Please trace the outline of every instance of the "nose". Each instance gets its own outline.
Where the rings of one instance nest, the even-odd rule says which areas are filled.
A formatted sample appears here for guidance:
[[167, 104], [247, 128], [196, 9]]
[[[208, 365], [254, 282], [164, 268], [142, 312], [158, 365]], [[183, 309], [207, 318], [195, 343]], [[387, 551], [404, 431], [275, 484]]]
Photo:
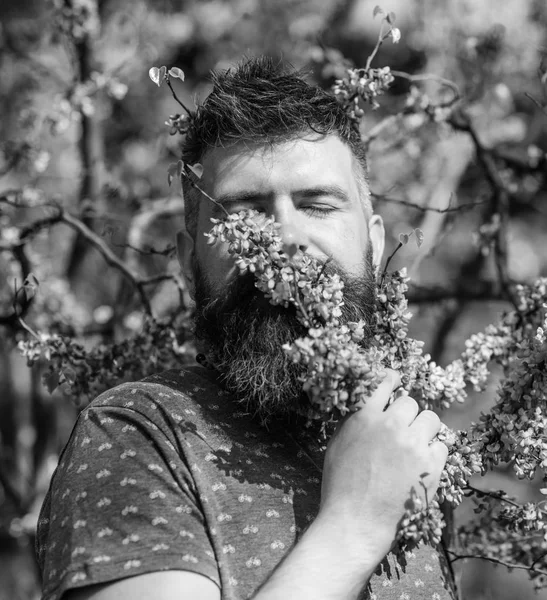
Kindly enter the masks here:
[[290, 222], [282, 224], [279, 232], [283, 243], [283, 251], [292, 256], [299, 250], [304, 252], [308, 249], [310, 244], [305, 228], [305, 227]]
[[292, 256], [300, 249], [303, 253], [310, 247], [310, 242], [305, 222], [303, 222], [302, 216], [290, 199], [289, 202], [278, 202], [276, 208], [274, 216], [277, 222], [281, 225], [279, 233], [283, 242], [283, 248], [285, 252]]

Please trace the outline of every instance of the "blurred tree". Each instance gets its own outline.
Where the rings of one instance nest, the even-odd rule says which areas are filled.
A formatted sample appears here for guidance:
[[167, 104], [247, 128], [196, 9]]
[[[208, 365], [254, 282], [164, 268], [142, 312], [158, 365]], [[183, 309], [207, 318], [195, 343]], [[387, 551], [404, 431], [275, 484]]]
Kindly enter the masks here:
[[[177, 65], [187, 76], [175, 91], [188, 107], [207, 96], [209, 70], [227, 67], [244, 55], [269, 54], [310, 69], [310, 76], [326, 88], [347, 75], [347, 67], [364, 66], [376, 43], [379, 22], [372, 19], [374, 3], [367, 0], [284, 0], [272, 3], [253, 0], [21, 0], [0, 4], [0, 228], [0, 529], [0, 598], [33, 598], [38, 584], [32, 564], [32, 541], [37, 512], [57, 458], [79, 407], [105, 386], [192, 359], [195, 352], [188, 331], [190, 304], [174, 255], [174, 236], [182, 224], [184, 203], [176, 186], [167, 186], [166, 166], [179, 158], [177, 143], [163, 123], [178, 108], [174, 100], [149, 83], [147, 72], [155, 64]], [[546, 217], [546, 83], [547, 9], [541, 0], [474, 3], [462, 0], [395, 0], [382, 8], [395, 11], [402, 38], [398, 45], [384, 44], [375, 59], [377, 67], [390, 66], [395, 77], [375, 111], [367, 107], [361, 122], [364, 139], [370, 150], [371, 186], [395, 248], [399, 234], [420, 226], [426, 239], [420, 250], [408, 246], [393, 261], [412, 267], [416, 338], [423, 338], [436, 359], [445, 361], [459, 353], [464, 335], [482, 328], [499, 308], [511, 306], [510, 282], [527, 282], [546, 273], [547, 249], [543, 240]], [[445, 417], [450, 424], [463, 426], [489, 401], [487, 395]], [[38, 336], [40, 360], [29, 370], [17, 351], [18, 342]], [[42, 333], [67, 335], [75, 346], [50, 349]], [[466, 598], [482, 598], [477, 576], [470, 572]], [[496, 598], [526, 597], [530, 586], [498, 591]], [[523, 498], [533, 498], [535, 488], [518, 489]]]

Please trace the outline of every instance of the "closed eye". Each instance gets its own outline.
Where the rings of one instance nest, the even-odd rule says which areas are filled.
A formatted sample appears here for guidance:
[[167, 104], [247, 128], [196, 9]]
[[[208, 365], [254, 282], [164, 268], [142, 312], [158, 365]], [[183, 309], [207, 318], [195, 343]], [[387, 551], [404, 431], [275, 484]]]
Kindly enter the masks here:
[[308, 206], [302, 206], [301, 209], [311, 215], [320, 218], [324, 218], [330, 213], [334, 212], [335, 210], [334, 208], [329, 206], [323, 205], [312, 205]]

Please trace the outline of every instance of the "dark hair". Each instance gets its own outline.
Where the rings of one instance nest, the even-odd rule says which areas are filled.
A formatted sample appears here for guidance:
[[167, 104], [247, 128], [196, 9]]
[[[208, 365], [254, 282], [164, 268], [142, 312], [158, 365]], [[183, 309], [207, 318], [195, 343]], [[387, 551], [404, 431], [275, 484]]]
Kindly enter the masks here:
[[[201, 161], [209, 149], [246, 141], [273, 143], [287, 141], [305, 133], [316, 132], [321, 135], [335, 134], [348, 145], [361, 167], [359, 176], [366, 182], [366, 159], [358, 127], [332, 95], [319, 87], [308, 84], [298, 71], [268, 57], [258, 57], [245, 60], [234, 68], [221, 73], [212, 73], [213, 90], [197, 109], [182, 147], [182, 158], [185, 163], [191, 165]], [[199, 198], [183, 178], [186, 205], [185, 218], [187, 231], [195, 238], [197, 225]]]

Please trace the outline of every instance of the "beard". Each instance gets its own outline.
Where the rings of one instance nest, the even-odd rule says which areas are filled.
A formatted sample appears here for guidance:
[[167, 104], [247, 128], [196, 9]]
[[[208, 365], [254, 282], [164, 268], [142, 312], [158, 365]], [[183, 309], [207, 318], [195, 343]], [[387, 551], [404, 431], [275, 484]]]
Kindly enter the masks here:
[[[222, 294], [215, 294], [198, 262], [194, 260], [195, 300], [196, 304], [195, 321], [195, 336], [197, 341], [202, 343], [208, 360], [216, 369], [224, 386], [244, 407], [266, 423], [272, 416], [284, 418], [297, 414], [299, 409], [309, 407], [309, 401], [302, 389], [306, 369], [288, 357], [282, 346], [306, 335], [309, 331], [298, 321], [295, 306], [284, 307], [271, 305], [255, 286], [255, 277], [250, 273], [237, 277], [227, 285]], [[364, 320], [365, 324], [365, 338], [362, 345], [366, 346], [372, 335], [371, 325], [376, 299], [374, 270], [372, 264], [372, 249], [370, 243], [363, 261], [363, 275], [358, 277], [350, 275], [334, 263], [328, 261], [323, 271], [326, 275], [337, 274], [344, 283], [341, 323]]]

